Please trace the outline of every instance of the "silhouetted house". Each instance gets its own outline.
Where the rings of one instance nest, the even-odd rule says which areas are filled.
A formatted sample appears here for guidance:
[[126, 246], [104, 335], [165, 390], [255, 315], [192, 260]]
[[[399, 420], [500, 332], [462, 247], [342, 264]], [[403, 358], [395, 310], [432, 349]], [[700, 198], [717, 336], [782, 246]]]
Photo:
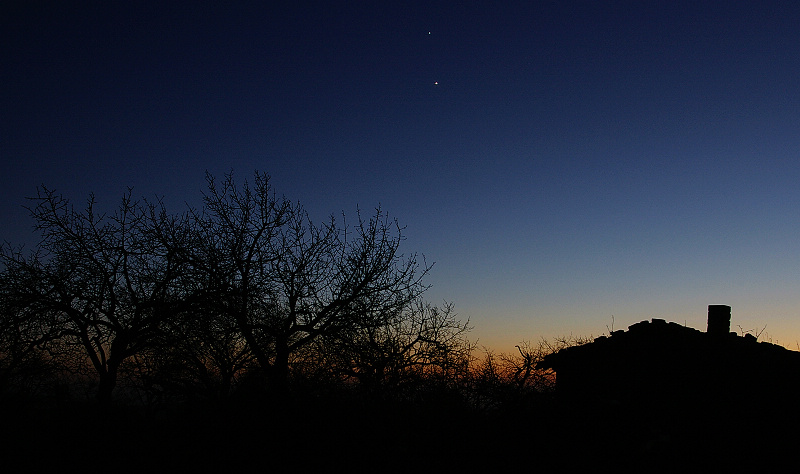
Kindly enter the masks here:
[[600, 403], [610, 407], [620, 405], [627, 407], [656, 406], [705, 410], [712, 405], [723, 412], [732, 409], [757, 411], [769, 408], [776, 410], [795, 405], [800, 384], [800, 353], [766, 342], [760, 342], [750, 334], [740, 336], [730, 331], [731, 307], [723, 305], [709, 305], [708, 310], [708, 327], [706, 332], [658, 319], [636, 323], [626, 330], [613, 331], [610, 335], [596, 338], [593, 342], [561, 350], [544, 358], [538, 367], [553, 369], [556, 373], [556, 391], [565, 400]]

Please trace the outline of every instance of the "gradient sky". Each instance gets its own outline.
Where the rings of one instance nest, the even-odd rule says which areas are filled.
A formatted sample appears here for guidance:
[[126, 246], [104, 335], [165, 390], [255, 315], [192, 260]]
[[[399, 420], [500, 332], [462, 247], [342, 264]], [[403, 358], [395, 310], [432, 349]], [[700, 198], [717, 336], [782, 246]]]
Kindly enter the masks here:
[[705, 330], [707, 304], [731, 304], [734, 329], [766, 329], [764, 336], [796, 350], [800, 333], [800, 3], [794, 1], [532, 2], [334, 2], [323, 8], [319, 2], [198, 2], [192, 7], [146, 2], [4, 2], [0, 10], [0, 239], [16, 244], [35, 242], [24, 204], [42, 183], [80, 204], [93, 191], [104, 208], [113, 209], [129, 185], [141, 196], [163, 195], [174, 212], [198, 202], [206, 169], [217, 176], [231, 170], [243, 180], [256, 169], [270, 174], [277, 193], [302, 202], [315, 218], [380, 206], [407, 227], [406, 252], [419, 252], [435, 263], [428, 300], [453, 302], [460, 317], [471, 320], [478, 343], [505, 353], [518, 342], [568, 334], [595, 336], [645, 319], [662, 318]]

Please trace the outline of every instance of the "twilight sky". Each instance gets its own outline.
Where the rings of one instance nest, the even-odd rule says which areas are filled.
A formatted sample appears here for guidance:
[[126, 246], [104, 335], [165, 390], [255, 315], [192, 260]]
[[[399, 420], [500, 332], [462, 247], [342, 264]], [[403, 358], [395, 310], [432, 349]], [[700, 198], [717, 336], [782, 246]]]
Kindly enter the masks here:
[[380, 206], [407, 227], [406, 252], [419, 252], [435, 263], [428, 300], [453, 302], [460, 317], [471, 320], [478, 343], [505, 352], [521, 341], [568, 334], [596, 336], [649, 318], [662, 318], [705, 330], [706, 305], [719, 303], [733, 306], [732, 329], [762, 329], [774, 341], [797, 350], [800, 330], [800, 5], [794, 1], [448, 2], [323, 2], [196, 2], [194, 6], [116, 0], [97, 2], [3, 2], [0, 18], [0, 239], [16, 244], [36, 242], [24, 206], [40, 184], [57, 189], [79, 205], [94, 191], [102, 207], [113, 209], [129, 185], [137, 196], [163, 195], [175, 213], [198, 201], [207, 170], [219, 176], [231, 170], [242, 180], [257, 169], [269, 173], [277, 192], [300, 202], [317, 218]]

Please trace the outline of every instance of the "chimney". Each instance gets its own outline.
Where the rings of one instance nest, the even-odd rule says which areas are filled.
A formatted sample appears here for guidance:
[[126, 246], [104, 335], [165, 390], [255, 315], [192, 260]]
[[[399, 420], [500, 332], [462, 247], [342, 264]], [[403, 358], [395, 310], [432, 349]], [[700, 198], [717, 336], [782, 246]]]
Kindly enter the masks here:
[[728, 335], [730, 331], [731, 307], [727, 305], [709, 305], [708, 310], [707, 333], [716, 336], [724, 336]]

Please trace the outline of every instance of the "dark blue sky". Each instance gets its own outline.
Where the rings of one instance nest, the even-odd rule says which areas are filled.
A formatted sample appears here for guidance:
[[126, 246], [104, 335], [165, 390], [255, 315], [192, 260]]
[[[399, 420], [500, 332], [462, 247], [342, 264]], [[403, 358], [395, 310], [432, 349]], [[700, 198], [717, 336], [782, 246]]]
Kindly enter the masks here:
[[164, 6], [159, 2], [9, 2], [0, 7], [2, 114], [0, 125], [0, 238], [16, 244], [33, 241], [24, 203], [42, 183], [81, 203], [92, 192], [111, 210], [129, 185], [139, 196], [163, 195], [176, 212], [199, 198], [206, 169], [217, 175], [233, 170], [242, 180], [257, 169], [271, 174], [276, 191], [302, 203], [317, 217], [380, 205], [407, 226], [407, 248], [435, 261], [430, 300], [452, 300], [461, 316], [472, 320], [479, 342], [505, 351], [517, 342], [562, 334], [599, 335], [614, 318], [617, 329], [655, 316], [704, 328], [707, 303], [732, 304], [734, 329], [765, 326], [775, 340], [793, 347], [800, 338], [800, 4], [788, 1], [718, 2], [406, 2], [386, 6], [381, 2], [307, 2], [243, 2]]

